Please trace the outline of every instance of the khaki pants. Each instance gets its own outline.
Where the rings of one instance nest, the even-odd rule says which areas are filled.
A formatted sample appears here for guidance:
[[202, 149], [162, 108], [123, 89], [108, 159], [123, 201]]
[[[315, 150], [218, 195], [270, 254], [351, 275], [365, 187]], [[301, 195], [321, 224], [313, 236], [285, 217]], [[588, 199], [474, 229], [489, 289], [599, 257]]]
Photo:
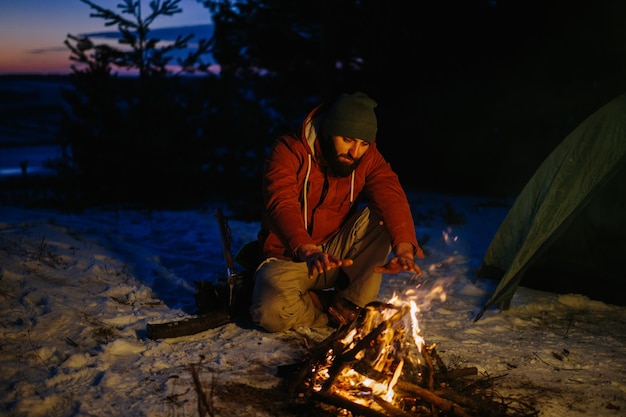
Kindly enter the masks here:
[[382, 273], [374, 273], [373, 268], [385, 264], [391, 251], [389, 236], [379, 217], [366, 207], [353, 215], [330, 241], [321, 246], [322, 250], [342, 259], [350, 258], [354, 261], [352, 265], [331, 270], [309, 279], [306, 263], [270, 258], [263, 261], [256, 271], [250, 312], [254, 322], [269, 331], [276, 332], [301, 327], [321, 327], [328, 325], [328, 317], [314, 306], [310, 296], [307, 291], [313, 289], [319, 290], [334, 288], [346, 299], [362, 307], [377, 298], [382, 279]]

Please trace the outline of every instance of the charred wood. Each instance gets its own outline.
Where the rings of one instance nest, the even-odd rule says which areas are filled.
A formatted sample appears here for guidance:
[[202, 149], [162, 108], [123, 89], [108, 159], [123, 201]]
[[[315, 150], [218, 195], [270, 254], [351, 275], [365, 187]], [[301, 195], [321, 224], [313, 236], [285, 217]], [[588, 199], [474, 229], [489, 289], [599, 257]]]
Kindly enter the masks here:
[[460, 405], [454, 402], [441, 397], [430, 391], [417, 385], [402, 381], [398, 381], [395, 387], [398, 391], [404, 391], [405, 393], [417, 396], [430, 404], [434, 406], [442, 412], [449, 413], [454, 416], [463, 417], [471, 417], [470, 412]]

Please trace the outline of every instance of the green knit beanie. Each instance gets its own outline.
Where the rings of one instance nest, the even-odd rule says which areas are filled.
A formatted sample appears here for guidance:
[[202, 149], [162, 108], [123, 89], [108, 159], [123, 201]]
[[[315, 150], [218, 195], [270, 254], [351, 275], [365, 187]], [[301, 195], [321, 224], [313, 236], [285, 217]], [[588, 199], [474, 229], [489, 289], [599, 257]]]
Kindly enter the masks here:
[[375, 139], [377, 131], [377, 118], [374, 109], [378, 104], [362, 92], [357, 92], [353, 94], [342, 94], [335, 102], [329, 112], [325, 115], [321, 125], [321, 134], [327, 136], [343, 136], [357, 139], [361, 139], [369, 143], [373, 143]]

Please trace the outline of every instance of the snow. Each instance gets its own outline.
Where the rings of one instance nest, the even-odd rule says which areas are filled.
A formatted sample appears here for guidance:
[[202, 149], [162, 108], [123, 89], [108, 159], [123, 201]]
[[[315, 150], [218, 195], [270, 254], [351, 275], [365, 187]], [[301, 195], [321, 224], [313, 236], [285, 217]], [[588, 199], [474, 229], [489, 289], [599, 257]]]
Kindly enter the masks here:
[[[96, 209], [75, 213], [44, 209], [0, 207], [0, 415], [10, 416], [263, 416], [336, 415], [317, 404], [303, 409], [293, 405], [286, 394], [285, 381], [276, 373], [279, 366], [301, 362], [312, 347], [333, 335], [335, 328], [303, 329], [271, 334], [254, 327], [233, 323], [185, 337], [153, 340], [146, 337], [146, 324], [173, 321], [194, 313], [194, 280], [219, 280], [226, 275], [214, 206], [177, 211], [158, 210]], [[379, 299], [386, 302], [395, 294], [420, 301], [419, 326], [427, 345], [434, 345], [444, 362], [478, 368], [479, 376], [493, 378], [493, 388], [500, 396], [525, 404], [543, 417], [582, 416], [623, 416], [626, 405], [626, 307], [610, 305], [578, 294], [557, 294], [519, 287], [508, 311], [489, 309], [477, 323], [472, 320], [498, 283], [488, 280], [472, 280], [493, 234], [511, 203], [474, 197], [415, 193], [411, 197], [418, 233], [428, 256], [419, 262], [425, 272], [421, 278], [407, 274], [385, 276]], [[255, 238], [259, 223], [231, 220], [233, 251]], [[198, 405], [203, 394], [209, 411]], [[196, 373], [202, 390], [193, 382]]]

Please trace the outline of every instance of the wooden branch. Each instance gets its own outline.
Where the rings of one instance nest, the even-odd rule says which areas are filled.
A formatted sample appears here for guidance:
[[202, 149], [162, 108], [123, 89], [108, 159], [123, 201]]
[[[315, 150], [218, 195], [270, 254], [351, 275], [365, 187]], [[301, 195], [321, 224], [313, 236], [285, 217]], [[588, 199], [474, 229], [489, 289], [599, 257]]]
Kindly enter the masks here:
[[470, 406], [472, 403], [472, 399], [462, 395], [451, 389], [447, 388], [444, 388], [439, 390], [434, 391], [434, 395], [435, 394], [445, 399], [449, 400], [462, 406]]
[[462, 417], [472, 417], [465, 408], [458, 404], [449, 400], [447, 400], [426, 389], [414, 384], [402, 381], [398, 381], [394, 388], [395, 389], [404, 391], [408, 393], [419, 397], [431, 404], [443, 412], [450, 413], [455, 416]]
[[431, 350], [427, 347], [423, 347], [422, 351], [422, 355], [425, 361], [426, 370], [425, 371], [426, 375], [425, 376], [427, 389], [431, 391], [434, 389], [434, 379], [435, 371], [433, 366], [433, 362], [430, 354]]
[[388, 413], [394, 417], [410, 417], [414, 414], [409, 414], [398, 408], [397, 407], [381, 398], [374, 396], [374, 400], [378, 406], [379, 406]]
[[189, 366], [190, 368], [197, 396], [197, 402], [198, 414], [200, 417], [204, 417], [208, 412], [212, 417], [214, 414], [214, 408], [210, 400], [204, 391], [200, 378], [193, 364]]
[[[434, 389], [434, 376], [435, 372], [431, 355], [431, 349], [425, 346], [424, 346], [421, 353], [425, 361], [426, 368], [424, 371], [424, 376], [426, 381], [426, 385], [428, 392], [432, 392]], [[431, 401], [431, 412], [434, 417], [437, 413], [435, 405]]]

